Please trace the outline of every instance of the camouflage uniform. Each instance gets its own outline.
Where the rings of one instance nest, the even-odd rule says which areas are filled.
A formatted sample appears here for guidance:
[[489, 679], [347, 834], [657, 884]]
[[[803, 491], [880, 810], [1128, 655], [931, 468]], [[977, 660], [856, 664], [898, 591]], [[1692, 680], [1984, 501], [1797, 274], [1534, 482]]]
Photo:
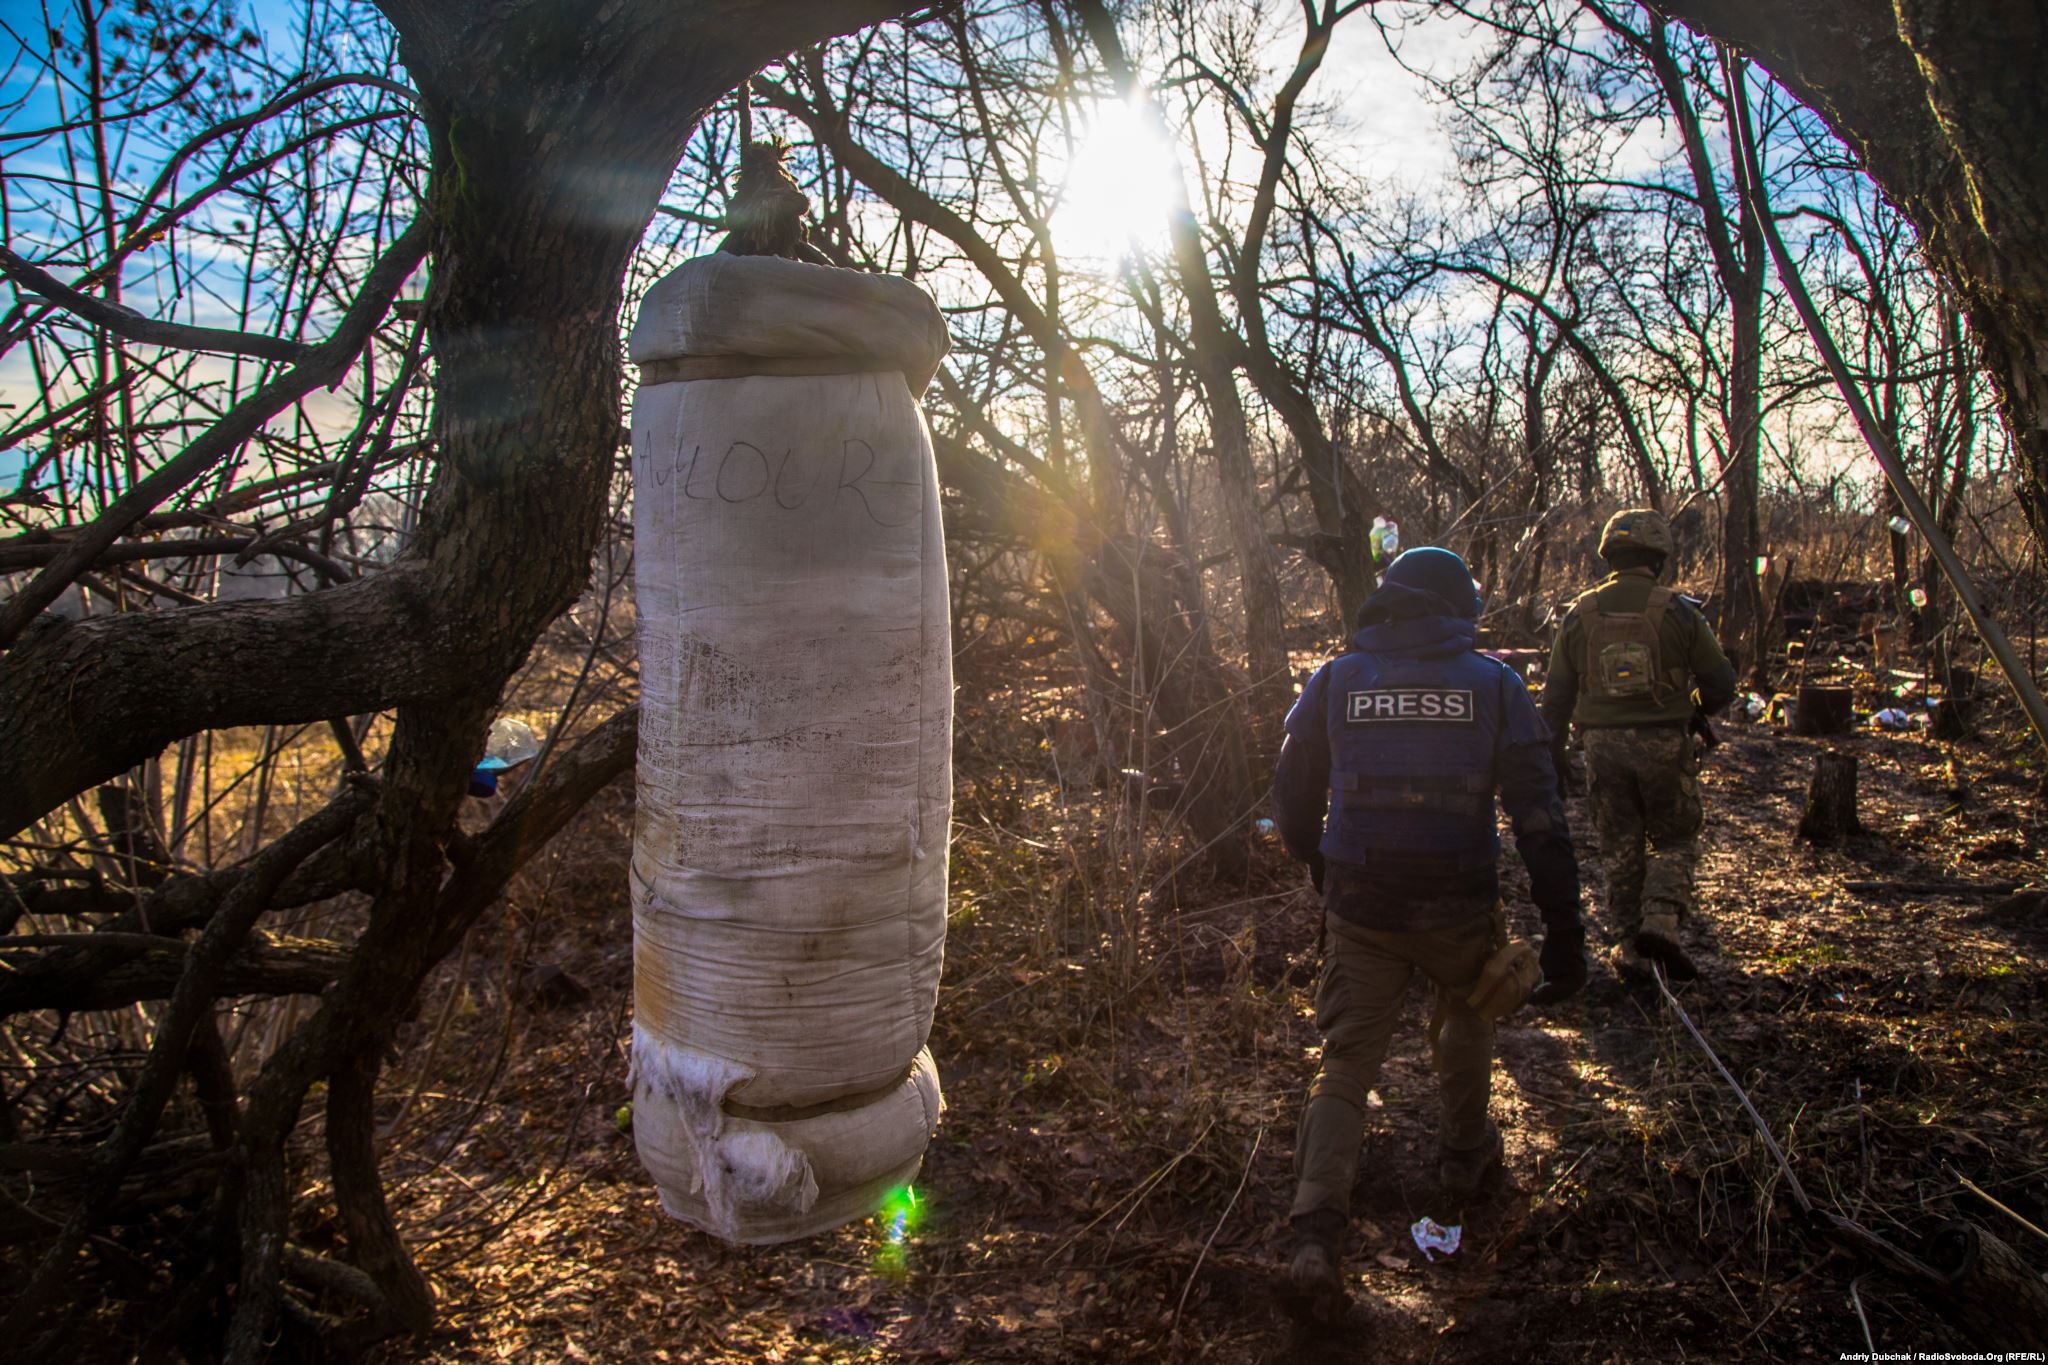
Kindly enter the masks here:
[[1669, 727], [1597, 727], [1584, 732], [1591, 811], [1606, 874], [1608, 907], [1616, 929], [1632, 940], [1643, 925], [1646, 905], [1656, 914], [1669, 914], [1674, 925], [1683, 921], [1692, 908], [1698, 837], [1703, 821], [1697, 759], [1689, 730]]
[[1693, 908], [1698, 836], [1704, 819], [1690, 722], [1724, 707], [1734, 694], [1735, 673], [1696, 604], [1656, 585], [1657, 569], [1636, 561], [1670, 552], [1669, 530], [1659, 514], [1639, 508], [1617, 514], [1603, 531], [1600, 553], [1626, 564], [1576, 600], [1558, 630], [1547, 671], [1543, 710], [1560, 751], [1569, 725], [1576, 722], [1584, 738], [1592, 812], [1607, 880], [1607, 900], [1613, 927], [1639, 948], [1685, 976], [1693, 970], [1676, 943], [1677, 929]]

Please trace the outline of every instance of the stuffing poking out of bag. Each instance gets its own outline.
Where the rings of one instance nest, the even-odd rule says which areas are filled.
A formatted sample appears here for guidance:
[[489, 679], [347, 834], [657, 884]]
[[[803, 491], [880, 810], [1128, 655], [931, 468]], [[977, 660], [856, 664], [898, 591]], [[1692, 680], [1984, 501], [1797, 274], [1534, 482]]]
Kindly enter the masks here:
[[648, 291], [630, 341], [641, 374], [632, 417], [637, 608], [642, 686], [632, 878], [635, 972], [633, 1131], [668, 1212], [736, 1243], [772, 1243], [809, 1235], [869, 1214], [915, 1175], [943, 1107], [937, 1071], [927, 1048], [943, 954], [950, 805], [951, 635], [936, 470], [918, 399], [948, 346], [934, 302], [911, 282], [773, 257], [720, 254], [688, 261]]

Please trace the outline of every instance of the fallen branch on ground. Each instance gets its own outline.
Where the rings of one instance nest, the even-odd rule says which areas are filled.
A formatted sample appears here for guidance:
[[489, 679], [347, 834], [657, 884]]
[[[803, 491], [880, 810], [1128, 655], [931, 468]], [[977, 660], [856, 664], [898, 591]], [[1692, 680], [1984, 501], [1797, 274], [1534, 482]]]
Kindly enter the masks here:
[[1653, 966], [1653, 975], [1664, 1000], [1736, 1096], [1784, 1176], [1809, 1226], [1835, 1245], [1856, 1254], [1904, 1280], [1945, 1317], [1988, 1350], [2026, 1349], [2048, 1338], [2048, 1284], [2006, 1243], [1963, 1220], [1944, 1222], [1925, 1243], [1923, 1258], [1851, 1219], [1814, 1206], [1762, 1116], [1669, 988], [1661, 968]]

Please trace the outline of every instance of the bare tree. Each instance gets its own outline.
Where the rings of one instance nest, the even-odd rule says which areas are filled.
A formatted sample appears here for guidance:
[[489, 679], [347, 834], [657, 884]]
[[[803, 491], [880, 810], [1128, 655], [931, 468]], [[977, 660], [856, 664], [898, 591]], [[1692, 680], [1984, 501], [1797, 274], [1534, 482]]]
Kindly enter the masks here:
[[[394, 1228], [378, 1182], [370, 1103], [379, 1061], [429, 969], [453, 948], [516, 867], [597, 788], [631, 762], [630, 711], [559, 753], [481, 835], [457, 837], [453, 820], [502, 690], [541, 632], [581, 593], [607, 512], [620, 441], [619, 316], [626, 268], [696, 122], [709, 105], [773, 55], [899, 10], [889, 4], [656, 6], [412, 5], [386, 4], [428, 151], [418, 217], [393, 236], [318, 342], [271, 349], [281, 368], [160, 459], [108, 432], [104, 507], [63, 527], [62, 548], [0, 611], [0, 834], [13, 835], [93, 784], [118, 776], [184, 737], [229, 726], [319, 723], [395, 710], [382, 769], [239, 864], [172, 874], [150, 889], [111, 886], [76, 907], [96, 926], [86, 944], [52, 948], [24, 974], [67, 983], [56, 1000], [170, 1000], [109, 1134], [86, 1152], [92, 1177], [7, 1310], [8, 1340], [24, 1343], [154, 1133], [169, 1093], [189, 1071], [203, 1094], [218, 1093], [218, 1052], [206, 1039], [212, 998], [244, 988], [264, 958], [253, 935], [267, 909], [347, 892], [365, 899], [361, 931], [328, 968], [318, 1004], [263, 1065], [214, 1139], [227, 1155], [211, 1208], [194, 1226], [212, 1257], [184, 1289], [195, 1308], [231, 1277], [237, 1287], [227, 1358], [252, 1361], [268, 1350], [288, 1262], [287, 1141], [314, 1085], [322, 1081], [335, 1186], [353, 1265], [326, 1277], [355, 1291], [367, 1334], [423, 1325], [432, 1303]], [[219, 473], [268, 424], [312, 391], [345, 379], [422, 259], [431, 279], [416, 311], [431, 369], [431, 476], [417, 522], [393, 561], [315, 592], [64, 619], [43, 613], [173, 498]], [[167, 224], [147, 217], [133, 232], [96, 235], [73, 292], [19, 307], [12, 326], [52, 326], [50, 310], [74, 303], [119, 335], [104, 281]], [[109, 341], [88, 393], [119, 385], [124, 370]], [[148, 328], [136, 344], [200, 341]], [[207, 137], [257, 136], [265, 118]], [[294, 85], [252, 111], [305, 99]], [[99, 102], [83, 116], [96, 132], [111, 120]], [[299, 150], [283, 139], [261, 153], [276, 160]], [[86, 9], [92, 44], [109, 16]]]
[[1737, 47], [1772, 73], [1796, 98], [1819, 114], [1917, 230], [1932, 268], [1956, 291], [1999, 397], [2000, 410], [2018, 456], [2028, 513], [2037, 537], [2048, 537], [2048, 305], [2043, 239], [2048, 223], [2048, 110], [2036, 73], [2045, 52], [2039, 5], [1971, 6], [1912, 0], [1658, 0], [1652, 7]]

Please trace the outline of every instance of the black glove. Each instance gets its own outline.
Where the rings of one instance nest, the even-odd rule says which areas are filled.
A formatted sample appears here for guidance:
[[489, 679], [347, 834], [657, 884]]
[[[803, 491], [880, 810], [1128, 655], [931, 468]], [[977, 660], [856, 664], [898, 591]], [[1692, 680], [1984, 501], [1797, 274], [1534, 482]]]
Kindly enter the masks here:
[[1576, 856], [1564, 828], [1562, 810], [1553, 813], [1557, 823], [1548, 831], [1517, 839], [1518, 847], [1529, 873], [1531, 898], [1543, 912], [1546, 933], [1557, 921], [1566, 920], [1577, 927], [1581, 888]]
[[1560, 914], [1545, 913], [1545, 932], [1539, 956], [1543, 979], [1529, 996], [1530, 1003], [1537, 1005], [1557, 1003], [1577, 993], [1585, 985], [1588, 971], [1584, 948], [1584, 929], [1577, 911], [1573, 910]]
[[1319, 849], [1309, 855], [1307, 862], [1314, 888], [1319, 896], [1324, 892], [1325, 869], [1325, 860]]

